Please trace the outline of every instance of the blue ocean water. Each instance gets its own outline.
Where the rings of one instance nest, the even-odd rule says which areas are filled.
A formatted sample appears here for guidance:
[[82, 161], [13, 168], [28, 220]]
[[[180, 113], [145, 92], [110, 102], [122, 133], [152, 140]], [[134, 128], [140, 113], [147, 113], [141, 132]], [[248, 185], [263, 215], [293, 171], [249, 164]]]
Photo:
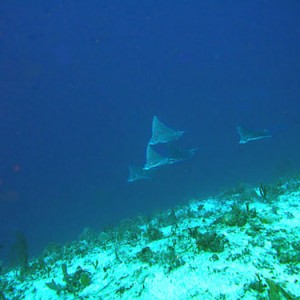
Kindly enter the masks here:
[[[300, 1], [232, 1], [52, 1], [48, 3], [41, 1], [1, 1], [0, 6], [0, 117], [0, 258], [5, 259], [14, 240], [16, 230], [21, 230], [27, 238], [31, 255], [35, 255], [50, 242], [65, 242], [74, 239], [87, 226], [98, 229], [139, 213], [146, 214], [173, 206], [198, 196], [211, 194], [243, 182], [255, 183], [268, 181], [299, 171], [300, 127], [299, 115], [300, 75]], [[151, 136], [151, 124], [154, 114], [172, 128], [185, 130], [186, 134], [180, 142], [187, 147], [198, 147], [198, 152], [193, 158], [182, 163], [161, 168], [152, 180], [127, 184], [129, 164], [144, 164], [146, 144]], [[244, 145], [240, 144], [236, 126], [271, 129], [273, 137]]]

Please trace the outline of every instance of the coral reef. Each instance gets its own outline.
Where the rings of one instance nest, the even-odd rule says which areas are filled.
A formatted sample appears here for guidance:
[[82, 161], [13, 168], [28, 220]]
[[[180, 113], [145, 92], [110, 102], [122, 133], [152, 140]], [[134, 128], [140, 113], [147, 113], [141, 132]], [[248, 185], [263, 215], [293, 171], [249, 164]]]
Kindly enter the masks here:
[[150, 217], [140, 216], [136, 218], [123, 220], [115, 227], [111, 226], [98, 233], [87, 227], [77, 240], [65, 245], [50, 244], [38, 258], [28, 262], [27, 246], [25, 238], [19, 238], [20, 252], [24, 258], [20, 260], [18, 266], [1, 273], [0, 280], [0, 299], [142, 299], [165, 299], [165, 293], [172, 299], [300, 299], [299, 275], [300, 269], [300, 180], [292, 179], [277, 183], [252, 187], [244, 185], [210, 198], [201, 200], [195, 199], [186, 204]]

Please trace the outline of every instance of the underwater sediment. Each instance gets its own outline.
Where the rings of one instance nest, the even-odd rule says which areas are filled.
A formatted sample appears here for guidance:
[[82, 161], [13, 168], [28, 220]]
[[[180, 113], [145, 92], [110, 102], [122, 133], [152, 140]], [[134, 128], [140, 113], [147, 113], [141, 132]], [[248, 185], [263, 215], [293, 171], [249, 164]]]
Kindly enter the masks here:
[[0, 299], [167, 299], [208, 299], [300, 299], [300, 285], [299, 281], [300, 261], [300, 178], [283, 180], [276, 183], [254, 187], [240, 186], [206, 199], [192, 199], [188, 203], [163, 212], [158, 213], [151, 217], [139, 217], [122, 221], [116, 226], [97, 233], [86, 228], [78, 240], [65, 245], [49, 245], [40, 257], [9, 270], [3, 269], [0, 278]]

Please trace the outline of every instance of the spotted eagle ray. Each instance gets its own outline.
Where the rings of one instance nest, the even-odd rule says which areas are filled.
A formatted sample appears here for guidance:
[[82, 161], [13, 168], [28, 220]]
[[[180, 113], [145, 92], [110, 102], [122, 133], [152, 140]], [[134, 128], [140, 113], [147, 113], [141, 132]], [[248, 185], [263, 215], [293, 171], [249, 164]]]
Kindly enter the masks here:
[[240, 138], [240, 139], [239, 143], [242, 144], [248, 143], [250, 141], [257, 140], [259, 139], [272, 137], [269, 131], [265, 129], [259, 130], [252, 130], [243, 128], [239, 126], [237, 128]]
[[166, 143], [177, 140], [178, 139], [183, 135], [184, 131], [176, 130], [170, 128], [163, 124], [156, 116], [153, 117], [152, 126], [152, 136], [149, 142], [150, 145], [153, 145], [161, 143]]

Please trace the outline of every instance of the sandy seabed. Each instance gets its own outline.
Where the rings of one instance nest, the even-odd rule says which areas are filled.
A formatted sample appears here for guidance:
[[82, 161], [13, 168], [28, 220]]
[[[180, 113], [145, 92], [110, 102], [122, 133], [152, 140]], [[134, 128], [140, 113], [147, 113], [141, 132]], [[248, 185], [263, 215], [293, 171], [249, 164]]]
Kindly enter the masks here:
[[300, 179], [288, 179], [272, 184], [255, 187], [240, 186], [207, 199], [192, 199], [187, 204], [147, 217], [142, 216], [121, 221], [117, 226], [97, 233], [87, 228], [81, 235], [79, 240], [65, 245], [49, 245], [40, 257], [11, 270], [3, 270], [0, 276], [0, 299], [142, 299], [207, 299], [267, 299], [273, 300], [286, 299], [300, 299]]

